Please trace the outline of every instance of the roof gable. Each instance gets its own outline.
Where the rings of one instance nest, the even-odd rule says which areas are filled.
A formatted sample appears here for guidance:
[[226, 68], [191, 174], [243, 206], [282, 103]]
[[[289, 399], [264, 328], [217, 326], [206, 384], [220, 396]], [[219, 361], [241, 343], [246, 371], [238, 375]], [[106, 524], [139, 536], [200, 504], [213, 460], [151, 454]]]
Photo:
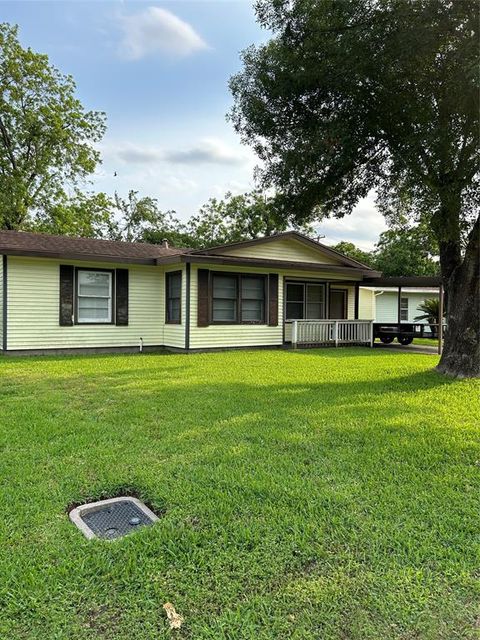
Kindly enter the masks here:
[[370, 269], [366, 265], [349, 258], [338, 252], [304, 235], [294, 231], [283, 233], [248, 241], [219, 246], [210, 249], [193, 252], [193, 254], [230, 256], [306, 263], [354, 267], [352, 268]]

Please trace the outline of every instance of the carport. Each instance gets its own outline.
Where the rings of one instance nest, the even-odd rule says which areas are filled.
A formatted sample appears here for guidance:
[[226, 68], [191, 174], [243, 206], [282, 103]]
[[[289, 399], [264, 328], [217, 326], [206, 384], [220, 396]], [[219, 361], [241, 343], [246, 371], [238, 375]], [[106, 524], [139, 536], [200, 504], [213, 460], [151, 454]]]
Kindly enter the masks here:
[[[414, 323], [406, 323], [401, 321], [401, 304], [402, 290], [418, 287], [437, 287], [439, 291], [439, 313], [440, 319], [443, 319], [444, 303], [444, 291], [440, 276], [404, 276], [400, 277], [382, 277], [366, 278], [361, 282], [362, 286], [382, 287], [397, 288], [398, 307], [397, 318], [397, 323], [374, 323], [374, 330], [378, 336], [383, 329], [386, 334], [390, 330], [392, 334], [401, 335], [410, 335], [413, 327], [413, 333], [415, 333], [415, 327], [419, 326], [423, 335], [423, 327]], [[444, 326], [442, 320], [438, 324], [438, 353], [441, 354], [443, 341], [443, 333]]]

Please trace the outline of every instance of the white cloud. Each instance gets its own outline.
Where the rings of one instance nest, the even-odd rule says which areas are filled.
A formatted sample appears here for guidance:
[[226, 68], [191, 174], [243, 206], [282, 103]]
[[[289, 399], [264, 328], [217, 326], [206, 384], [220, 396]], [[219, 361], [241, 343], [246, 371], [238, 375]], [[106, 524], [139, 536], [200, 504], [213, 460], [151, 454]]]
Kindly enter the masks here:
[[248, 155], [240, 148], [234, 149], [221, 141], [213, 138], [204, 138], [194, 145], [183, 149], [165, 149], [149, 145], [142, 145], [125, 142], [102, 144], [100, 150], [105, 159], [126, 164], [135, 164], [150, 165], [162, 162], [167, 163], [192, 166], [197, 165], [213, 164], [233, 166], [247, 163], [249, 159]]
[[208, 49], [208, 45], [195, 30], [192, 26], [169, 11], [158, 7], [149, 7], [140, 13], [119, 17], [119, 23], [123, 31], [123, 39], [120, 45], [120, 53], [128, 59], [137, 60], [152, 54], [159, 53], [180, 57], [184, 57], [201, 50]]
[[195, 145], [183, 150], [174, 150], [165, 152], [165, 159], [173, 163], [193, 165], [200, 164], [212, 164], [235, 165], [244, 164], [247, 160], [246, 154], [240, 151], [234, 150], [219, 140], [211, 138], [205, 138]]
[[376, 207], [373, 193], [366, 198], [361, 200], [355, 208], [352, 214], [341, 219], [330, 218], [324, 220], [316, 226], [320, 234], [325, 235], [324, 243], [329, 244], [335, 244], [341, 241], [348, 241], [353, 243], [362, 249], [371, 251], [380, 234], [387, 228], [384, 218]]
[[160, 162], [163, 158], [162, 151], [158, 148], [146, 145], [141, 145], [124, 142], [103, 144], [99, 148], [104, 157], [124, 164], [151, 164]]

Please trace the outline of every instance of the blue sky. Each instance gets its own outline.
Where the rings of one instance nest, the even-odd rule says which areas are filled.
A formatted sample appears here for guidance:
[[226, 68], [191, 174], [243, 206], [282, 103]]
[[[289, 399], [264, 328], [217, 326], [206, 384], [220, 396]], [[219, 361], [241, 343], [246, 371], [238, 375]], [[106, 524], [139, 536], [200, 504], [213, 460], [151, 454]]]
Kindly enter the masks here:
[[[241, 66], [239, 55], [241, 50], [268, 37], [257, 25], [251, 3], [245, 0], [146, 2], [49, 2], [0, 2], [0, 20], [19, 24], [21, 44], [48, 55], [52, 64], [75, 78], [78, 95], [86, 108], [102, 110], [107, 113], [108, 131], [101, 145], [103, 162], [94, 177], [94, 189], [124, 194], [134, 188], [142, 194], [157, 197], [162, 208], [173, 209], [184, 219], [195, 213], [211, 196], [222, 197], [227, 190], [240, 193], [253, 188], [253, 172], [256, 160], [250, 149], [242, 145], [225, 116], [232, 104], [227, 81]], [[355, 213], [342, 221], [323, 221], [318, 230], [331, 243], [344, 239], [357, 242], [362, 247], [369, 248], [383, 229], [383, 219], [376, 211], [371, 198], [360, 203]]]

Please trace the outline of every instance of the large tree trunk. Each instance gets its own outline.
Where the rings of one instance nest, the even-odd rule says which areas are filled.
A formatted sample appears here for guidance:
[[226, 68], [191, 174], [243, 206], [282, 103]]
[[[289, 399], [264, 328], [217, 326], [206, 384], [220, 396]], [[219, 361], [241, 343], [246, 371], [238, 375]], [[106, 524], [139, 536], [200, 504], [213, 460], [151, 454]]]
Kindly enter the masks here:
[[[448, 274], [449, 268], [444, 269], [442, 264], [442, 274], [448, 298], [448, 305], [446, 318], [447, 322], [444, 347], [441, 359], [437, 369], [441, 373], [460, 378], [469, 377], [480, 377], [480, 235], [479, 218], [472, 229], [463, 261]], [[449, 263], [448, 247], [444, 247], [445, 251], [444, 263]]]

